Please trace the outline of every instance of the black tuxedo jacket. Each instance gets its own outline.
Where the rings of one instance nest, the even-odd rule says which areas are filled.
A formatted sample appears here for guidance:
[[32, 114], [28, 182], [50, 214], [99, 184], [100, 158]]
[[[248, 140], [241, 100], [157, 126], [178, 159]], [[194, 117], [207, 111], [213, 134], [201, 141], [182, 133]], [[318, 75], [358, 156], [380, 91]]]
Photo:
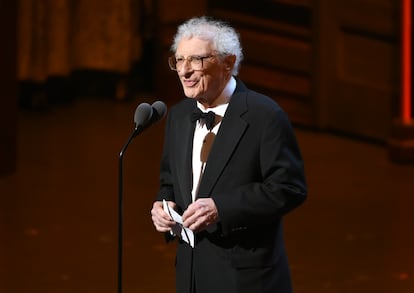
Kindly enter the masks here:
[[[250, 90], [238, 79], [237, 85], [219, 129], [209, 156], [199, 189], [199, 197], [213, 197], [219, 213], [219, 222], [206, 230], [196, 234], [196, 244], [194, 250], [187, 244], [180, 241], [177, 249], [176, 268], [177, 293], [191, 293], [190, 287], [195, 285], [197, 293], [232, 293], [291, 292], [290, 275], [283, 242], [281, 217], [302, 203], [306, 196], [306, 186], [302, 159], [293, 130], [285, 112], [270, 98]], [[156, 199], [164, 199], [176, 202], [179, 212], [183, 212], [191, 202], [192, 178], [192, 146], [195, 123], [191, 121], [191, 115], [197, 105], [194, 99], [185, 99], [173, 107], [168, 114], [160, 176], [160, 191]]]

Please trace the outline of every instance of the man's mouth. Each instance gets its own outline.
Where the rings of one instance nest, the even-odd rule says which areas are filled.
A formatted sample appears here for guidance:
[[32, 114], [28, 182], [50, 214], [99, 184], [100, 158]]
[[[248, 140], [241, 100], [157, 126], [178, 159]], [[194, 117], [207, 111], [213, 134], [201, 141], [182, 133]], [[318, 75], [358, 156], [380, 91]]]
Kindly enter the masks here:
[[195, 80], [184, 80], [182, 81], [184, 86], [187, 87], [193, 87], [199, 82]]

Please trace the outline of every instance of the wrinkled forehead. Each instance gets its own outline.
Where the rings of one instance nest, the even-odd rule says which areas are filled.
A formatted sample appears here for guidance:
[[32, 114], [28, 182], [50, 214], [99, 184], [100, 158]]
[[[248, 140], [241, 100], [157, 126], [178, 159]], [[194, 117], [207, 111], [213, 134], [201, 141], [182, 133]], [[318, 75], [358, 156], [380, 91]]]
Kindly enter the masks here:
[[197, 54], [195, 55], [202, 54], [209, 54], [216, 50], [214, 44], [211, 39], [207, 38], [198, 37], [192, 36], [188, 37], [184, 37], [178, 42], [177, 46], [176, 55], [184, 55], [182, 56]]

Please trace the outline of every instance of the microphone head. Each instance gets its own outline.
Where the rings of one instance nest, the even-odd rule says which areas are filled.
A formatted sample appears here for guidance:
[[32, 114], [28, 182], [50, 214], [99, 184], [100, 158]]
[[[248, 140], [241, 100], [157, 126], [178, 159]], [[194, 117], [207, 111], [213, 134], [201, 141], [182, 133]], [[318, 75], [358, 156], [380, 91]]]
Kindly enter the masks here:
[[166, 115], [167, 111], [167, 107], [165, 103], [161, 101], [157, 101], [152, 104], [153, 115], [154, 122], [155, 122], [161, 119]]
[[137, 127], [146, 125], [151, 119], [151, 118], [153, 115], [153, 110], [152, 106], [147, 103], [142, 103], [140, 104], [139, 104], [135, 111], [134, 117], [134, 121], [136, 126], [137, 129]]

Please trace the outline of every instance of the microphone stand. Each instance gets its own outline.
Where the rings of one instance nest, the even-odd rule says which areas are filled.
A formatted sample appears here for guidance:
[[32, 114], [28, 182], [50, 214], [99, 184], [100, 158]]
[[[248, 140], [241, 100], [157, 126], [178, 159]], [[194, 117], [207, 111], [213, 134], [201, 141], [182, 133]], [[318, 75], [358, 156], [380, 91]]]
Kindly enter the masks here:
[[134, 119], [136, 126], [134, 130], [130, 135], [124, 146], [122, 148], [119, 154], [119, 190], [118, 203], [118, 273], [118, 293], [122, 293], [122, 283], [123, 261], [123, 205], [123, 159], [127, 148], [132, 140], [136, 136], [152, 124], [159, 120], [165, 115], [166, 111], [166, 107], [164, 103], [160, 101], [157, 101], [150, 105], [146, 103], [141, 103], [135, 111]]
[[142, 127], [136, 127], [129, 137], [119, 154], [119, 174], [118, 181], [119, 185], [118, 194], [118, 289], [117, 293], [122, 293], [122, 275], [123, 269], [122, 271], [123, 265], [123, 159], [127, 148], [131, 142], [134, 137], [142, 130]]

